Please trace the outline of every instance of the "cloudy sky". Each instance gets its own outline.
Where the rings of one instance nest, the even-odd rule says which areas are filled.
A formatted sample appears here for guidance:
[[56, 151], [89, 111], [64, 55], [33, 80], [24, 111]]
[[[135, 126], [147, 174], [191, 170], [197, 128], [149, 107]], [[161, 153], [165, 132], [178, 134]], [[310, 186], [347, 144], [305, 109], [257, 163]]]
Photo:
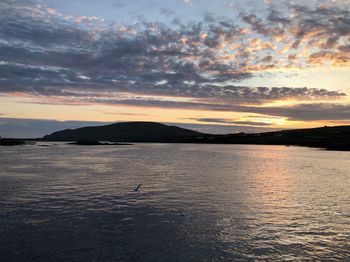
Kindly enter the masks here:
[[123, 121], [153, 121], [172, 123], [208, 132], [247, 132], [332, 125], [350, 124], [350, 0], [275, 1], [269, 0], [98, 0], [0, 0], [0, 136], [37, 136], [63, 128]]

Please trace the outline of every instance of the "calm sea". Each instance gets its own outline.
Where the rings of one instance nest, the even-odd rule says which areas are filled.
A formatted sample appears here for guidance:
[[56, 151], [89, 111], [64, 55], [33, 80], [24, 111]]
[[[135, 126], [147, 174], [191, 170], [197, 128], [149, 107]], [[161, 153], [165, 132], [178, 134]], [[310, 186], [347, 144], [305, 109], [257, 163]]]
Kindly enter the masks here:
[[[128, 146], [77, 146], [51, 143], [49, 148], [33, 145], [0, 148], [0, 261], [230, 261], [266, 260], [271, 261], [302, 261], [319, 260], [350, 261], [350, 152], [339, 152], [297, 147], [240, 145], [149, 144], [136, 144]], [[138, 192], [132, 191], [138, 184], [142, 184]]]

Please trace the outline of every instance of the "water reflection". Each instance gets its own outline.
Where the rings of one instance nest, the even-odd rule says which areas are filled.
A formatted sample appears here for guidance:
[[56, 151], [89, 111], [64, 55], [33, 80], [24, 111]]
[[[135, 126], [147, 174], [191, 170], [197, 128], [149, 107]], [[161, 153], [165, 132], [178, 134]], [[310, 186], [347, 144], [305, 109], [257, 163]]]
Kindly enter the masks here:
[[[1, 149], [0, 192], [0, 220], [0, 256], [7, 261], [60, 261], [64, 260], [85, 261], [150, 261], [259, 260], [346, 260], [350, 255], [350, 194], [349, 190], [350, 168], [349, 152], [330, 152], [304, 148], [259, 146], [141, 144], [123, 147], [87, 147], [69, 146], [61, 144], [54, 149], [31, 146]], [[139, 192], [133, 192], [134, 187], [140, 183], [144, 184]]]

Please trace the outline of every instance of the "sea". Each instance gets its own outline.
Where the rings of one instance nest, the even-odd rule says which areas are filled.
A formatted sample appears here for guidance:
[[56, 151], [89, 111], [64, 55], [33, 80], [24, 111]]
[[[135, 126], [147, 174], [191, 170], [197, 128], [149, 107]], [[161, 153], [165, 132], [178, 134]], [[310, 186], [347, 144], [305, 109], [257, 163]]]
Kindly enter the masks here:
[[251, 145], [175, 144], [136, 143], [131, 145], [87, 146], [69, 145], [65, 143], [38, 143], [30, 145], [0, 147], [0, 261], [192, 261], [350, 261], [350, 153], [302, 147]]

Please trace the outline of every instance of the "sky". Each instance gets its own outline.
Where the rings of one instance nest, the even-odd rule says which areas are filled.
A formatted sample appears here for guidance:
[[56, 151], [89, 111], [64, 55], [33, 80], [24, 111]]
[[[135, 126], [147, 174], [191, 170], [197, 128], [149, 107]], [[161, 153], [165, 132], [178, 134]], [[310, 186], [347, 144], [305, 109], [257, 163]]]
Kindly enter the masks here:
[[138, 0], [132, 1], [110, 0], [0, 0], [0, 136], [25, 137], [37, 137], [60, 129], [125, 121], [156, 121], [195, 129], [200, 131], [214, 133], [257, 132], [273, 130], [350, 124], [350, 0], [275, 1], [271, 0]]

